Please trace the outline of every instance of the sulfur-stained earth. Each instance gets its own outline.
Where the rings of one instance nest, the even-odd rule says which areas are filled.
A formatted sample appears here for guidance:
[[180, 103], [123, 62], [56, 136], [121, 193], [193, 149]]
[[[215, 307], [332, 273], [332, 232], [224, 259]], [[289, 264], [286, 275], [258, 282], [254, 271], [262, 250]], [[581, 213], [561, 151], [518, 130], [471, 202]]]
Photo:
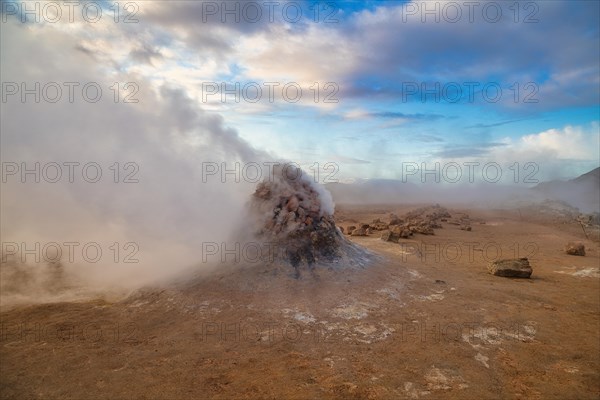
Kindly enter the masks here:
[[[381, 232], [347, 238], [378, 256], [369, 267], [301, 269], [301, 277], [295, 280], [292, 267], [258, 264], [232, 265], [208, 275], [198, 274], [161, 288], [147, 288], [121, 299], [11, 306], [3, 304], [0, 316], [0, 399], [337, 399], [598, 399], [600, 395], [600, 266], [598, 232], [586, 229], [578, 222], [531, 210], [449, 210], [452, 215], [469, 215], [470, 232], [446, 221], [431, 235], [414, 235], [397, 243], [381, 241]], [[375, 207], [337, 207], [335, 224], [345, 228], [378, 219], [388, 221], [390, 212], [400, 215], [416, 207], [390, 205]], [[527, 257], [534, 271], [530, 279], [514, 279], [489, 275], [486, 265], [493, 259]], [[563, 247], [570, 241], [584, 243], [586, 256], [567, 256]]]

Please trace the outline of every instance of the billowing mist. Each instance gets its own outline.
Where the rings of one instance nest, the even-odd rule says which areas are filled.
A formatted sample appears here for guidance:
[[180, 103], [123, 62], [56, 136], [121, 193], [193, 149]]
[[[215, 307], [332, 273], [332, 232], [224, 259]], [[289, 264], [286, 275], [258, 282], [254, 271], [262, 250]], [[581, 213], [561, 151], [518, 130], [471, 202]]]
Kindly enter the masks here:
[[547, 200], [563, 202], [585, 213], [599, 212], [598, 207], [600, 203], [600, 185], [599, 168], [577, 178], [566, 181], [558, 181], [542, 182], [534, 186], [530, 185], [513, 185], [502, 183], [450, 183], [446, 182], [436, 183], [423, 183], [403, 182], [399, 180], [365, 180], [350, 184], [336, 183], [330, 183], [325, 186], [332, 194], [337, 203], [346, 204], [400, 204], [439, 203], [480, 208], [508, 208], [539, 203]]
[[[52, 290], [53, 269], [60, 262], [61, 272], [73, 287], [129, 289], [174, 276], [184, 268], [209, 268], [198, 264], [201, 245], [205, 241], [218, 242], [227, 239], [255, 185], [242, 180], [240, 165], [267, 160], [269, 156], [242, 140], [235, 130], [227, 127], [220, 116], [204, 112], [179, 90], [164, 86], [156, 91], [151, 83], [137, 76], [111, 76], [101, 69], [92, 57], [84, 52], [78, 52], [77, 64], [50, 63], [42, 66], [10, 64], [3, 72], [4, 81], [25, 82], [33, 89], [37, 82], [57, 81], [82, 83], [74, 88], [74, 101], [35, 102], [34, 95], [28, 95], [26, 103], [8, 102], [3, 105], [2, 161], [3, 165], [2, 216], [1, 231], [3, 247], [3, 278], [9, 278], [11, 264], [28, 264], [26, 276], [2, 279], [3, 301], [31, 299], [42, 300], [47, 296], [69, 297], [81, 291]], [[38, 42], [26, 29], [8, 24], [6, 30], [22, 31], [4, 35], [12, 37], [22, 34], [20, 44], [2, 43], [6, 59], [25, 60], [29, 52], [44, 54], [48, 60], [59, 60], [58, 50]], [[45, 39], [66, 48], [76, 48], [77, 43], [68, 35], [52, 30]], [[135, 86], [121, 90], [119, 101], [115, 101], [116, 92], [110, 88], [115, 82], [135, 82]], [[88, 99], [97, 97], [95, 88], [100, 87], [103, 95], [95, 102], [81, 99], [83, 85], [89, 82]], [[138, 103], [123, 103], [124, 96], [134, 93]], [[24, 284], [19, 288], [13, 286], [20, 280]], [[63, 98], [69, 91], [63, 86]], [[227, 170], [234, 170], [228, 175], [222, 175]]]

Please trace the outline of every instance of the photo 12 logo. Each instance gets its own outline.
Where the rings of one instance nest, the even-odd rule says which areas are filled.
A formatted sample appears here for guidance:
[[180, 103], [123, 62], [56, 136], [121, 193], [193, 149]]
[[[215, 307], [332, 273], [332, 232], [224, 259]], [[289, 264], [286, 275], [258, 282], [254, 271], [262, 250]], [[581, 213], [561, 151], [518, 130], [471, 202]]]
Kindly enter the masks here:
[[279, 321], [203, 321], [200, 325], [198, 331], [194, 333], [194, 338], [199, 341], [205, 343], [232, 342], [265, 345], [272, 345], [279, 342], [296, 343], [300, 342], [307, 343], [332, 343], [335, 341], [330, 338], [331, 332], [321, 325], [308, 325], [292, 321], [281, 322]]
[[103, 94], [108, 91], [112, 92], [112, 99], [114, 103], [139, 103], [139, 99], [136, 96], [139, 91], [139, 85], [134, 82], [124, 82], [126, 83], [115, 82], [108, 86], [104, 86], [97, 82], [18, 82], [8, 81], [2, 83], [2, 103], [14, 102], [29, 103], [53, 103], [66, 102], [73, 103], [77, 102], [92, 103], [98, 103], [102, 98]]
[[21, 23], [48, 23], [52, 24], [59, 23], [97, 23], [104, 19], [113, 21], [115, 23], [125, 23], [130, 24], [139, 22], [138, 15], [140, 8], [138, 3], [133, 1], [121, 2], [107, 2], [89, 1], [1, 1], [2, 22], [6, 23], [9, 17], [17, 18]]
[[96, 343], [107, 342], [114, 343], [119, 342], [124, 343], [137, 341], [139, 330], [138, 326], [134, 323], [117, 323], [111, 324], [92, 322], [84, 324], [69, 322], [62, 322], [50, 324], [42, 324], [38, 322], [28, 321], [24, 321], [19, 323], [2, 323], [0, 326], [0, 342], [8, 343], [19, 342], [34, 342], [57, 343], [77, 342], [81, 343], [86, 342]]
[[535, 242], [530, 242], [522, 243], [518, 242], [508, 243], [469, 241], [451, 241], [447, 243], [429, 243], [414, 241], [399, 242], [402, 259], [405, 263], [412, 256], [416, 256], [422, 263], [441, 262], [452, 264], [463, 262], [471, 263], [483, 261], [488, 263], [505, 258], [532, 258], [539, 252], [539, 245]]
[[201, 247], [202, 263], [222, 263], [229, 262], [235, 264], [252, 264], [261, 263], [259, 264], [272, 263], [277, 257], [281, 257], [286, 254], [286, 248], [275, 242], [260, 242], [252, 241], [250, 242], [202, 242]]
[[481, 101], [488, 103], [499, 103], [504, 97], [515, 103], [539, 103], [537, 96], [539, 89], [539, 85], [534, 82], [527, 82], [523, 84], [516, 82], [510, 85], [502, 85], [498, 82], [479, 82], [475, 81], [459, 82], [409, 82], [401, 82], [402, 104], [413, 101], [440, 103], [474, 103]]
[[415, 162], [401, 162], [401, 179], [403, 183], [418, 181], [422, 183], [432, 182], [453, 184], [460, 183], [499, 183], [504, 176], [507, 181], [514, 183], [532, 184], [540, 182], [535, 176], [539, 171], [539, 165], [534, 162], [527, 162], [523, 163], [517, 162], [502, 167], [499, 163], [495, 162], [465, 161], [461, 163], [453, 162], [437, 162], [431, 163], [423, 162], [419, 163]]
[[538, 16], [539, 10], [539, 3], [530, 1], [525, 2], [511, 1], [502, 2], [488, 1], [483, 2], [477, 1], [409, 1], [401, 9], [401, 19], [403, 23], [417, 22], [424, 23], [450, 23], [452, 24], [461, 22], [476, 23], [496, 23], [505, 22], [530, 24], [539, 22]]
[[339, 182], [336, 176], [339, 171], [339, 164], [332, 162], [327, 162], [323, 163], [315, 162], [306, 168], [307, 172], [297, 163], [293, 162], [279, 163], [281, 162], [248, 162], [244, 163], [238, 162], [228, 163], [224, 162], [220, 163], [214, 162], [202, 162], [202, 183], [206, 183], [210, 181], [218, 181], [222, 183], [236, 183], [245, 182], [254, 184], [264, 181], [269, 182], [273, 182], [275, 178], [274, 169], [280, 167], [285, 178], [291, 181], [306, 179], [322, 184]]
[[290, 1], [264, 1], [260, 2], [256, 1], [203, 1], [201, 4], [201, 17], [202, 23], [244, 23], [249, 24], [266, 22], [271, 23], [282, 21], [289, 24], [297, 23], [304, 20], [319, 23], [333, 24], [340, 22], [336, 17], [340, 9], [335, 2], [329, 1], [306, 2]]
[[103, 177], [107, 180], [111, 180], [114, 183], [139, 183], [139, 179], [137, 175], [139, 171], [139, 165], [134, 162], [116, 162], [104, 168], [97, 162], [64, 161], [66, 162], [48, 162], [44, 163], [38, 162], [2, 162], [1, 166], [2, 174], [2, 183], [8, 183], [12, 182], [25, 184], [30, 183], [77, 183], [81, 182], [90, 183], [97, 183], [101, 181]]
[[281, 99], [287, 103], [298, 103], [303, 97], [308, 98], [315, 103], [338, 103], [339, 99], [336, 97], [339, 91], [339, 85], [335, 82], [324, 82], [326, 83], [315, 82], [311, 85], [303, 88], [298, 82], [228, 82], [202, 82], [201, 86], [203, 103], [239, 103], [242, 101], [246, 103], [256, 103], [265, 99], [270, 103], [274, 103], [276, 99]]
[[13, 242], [7, 241], [2, 243], [2, 263], [19, 262], [24, 264], [33, 262], [38, 263], [42, 262], [53, 264], [59, 263], [63, 264], [68, 263], [90, 263], [94, 264], [102, 261], [106, 261], [118, 264], [123, 263], [128, 264], [141, 262], [136, 257], [139, 251], [139, 245], [135, 242], [120, 243], [116, 242], [102, 244], [94, 241], [86, 242], [73, 241], [57, 242]]
[[411, 342], [430, 343], [466, 342], [472, 345], [491, 344], [499, 344], [505, 341], [526, 342], [534, 341], [537, 332], [536, 323], [530, 320], [528, 323], [508, 322], [488, 322], [483, 324], [475, 322], [466, 321], [462, 322], [442, 322], [422, 320], [413, 320], [412, 322], [402, 323], [395, 329], [398, 334], [398, 342], [403, 343]]

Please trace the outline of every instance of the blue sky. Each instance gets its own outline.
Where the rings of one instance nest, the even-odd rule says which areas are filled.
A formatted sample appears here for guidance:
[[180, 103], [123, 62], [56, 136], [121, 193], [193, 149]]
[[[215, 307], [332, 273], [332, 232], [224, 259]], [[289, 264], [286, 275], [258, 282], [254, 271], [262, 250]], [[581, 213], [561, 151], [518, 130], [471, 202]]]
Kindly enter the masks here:
[[[542, 179], [570, 178], [598, 166], [600, 70], [599, 2], [591, 1], [498, 2], [481, 1], [471, 8], [463, 2], [363, 1], [282, 1], [270, 11], [264, 2], [227, 2], [228, 15], [221, 2], [146, 1], [137, 3], [136, 24], [113, 24], [111, 3], [96, 2], [104, 7], [105, 17], [97, 23], [29, 23], [28, 35], [38, 35], [41, 41], [50, 29], [72, 37], [81, 54], [91, 58], [107, 76], [126, 75], [150, 84], [158, 94], [161, 87], [177, 88], [197, 107], [222, 118], [225, 123], [258, 150], [269, 152], [273, 157], [292, 160], [304, 166], [335, 161], [344, 180], [398, 177], [398, 162], [464, 162], [539, 163]], [[222, 100], [219, 85], [261, 87], [262, 95], [258, 101], [248, 101], [242, 93], [238, 103], [231, 94]], [[281, 89], [286, 85], [301, 88], [302, 94], [297, 102], [287, 101]], [[3, 1], [3, 15], [10, 21], [18, 21], [19, 15]], [[206, 95], [205, 84], [219, 86], [218, 93]], [[267, 95], [268, 82], [277, 85], [271, 102]], [[313, 100], [318, 83], [319, 101]], [[337, 102], [325, 102], [327, 94]], [[201, 129], [195, 133], [201, 143]], [[129, 11], [121, 9], [121, 18]], [[260, 7], [261, 18], [254, 12]]]

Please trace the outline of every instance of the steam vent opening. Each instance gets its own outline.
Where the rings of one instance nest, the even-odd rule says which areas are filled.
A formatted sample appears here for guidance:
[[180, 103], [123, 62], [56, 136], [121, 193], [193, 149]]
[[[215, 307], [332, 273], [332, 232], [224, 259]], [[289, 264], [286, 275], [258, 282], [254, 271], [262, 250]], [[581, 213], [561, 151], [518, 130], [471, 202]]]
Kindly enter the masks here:
[[289, 164], [285, 167], [278, 166], [273, 169], [273, 174], [257, 185], [256, 189], [251, 198], [249, 209], [255, 230], [252, 235], [262, 243], [269, 243], [274, 250], [270, 262], [289, 265], [294, 268], [297, 277], [302, 267], [311, 270], [318, 266], [333, 268], [360, 267], [366, 266], [374, 258], [369, 252], [346, 239], [336, 226], [333, 215], [334, 211], [334, 204], [329, 192], [300, 169]]

